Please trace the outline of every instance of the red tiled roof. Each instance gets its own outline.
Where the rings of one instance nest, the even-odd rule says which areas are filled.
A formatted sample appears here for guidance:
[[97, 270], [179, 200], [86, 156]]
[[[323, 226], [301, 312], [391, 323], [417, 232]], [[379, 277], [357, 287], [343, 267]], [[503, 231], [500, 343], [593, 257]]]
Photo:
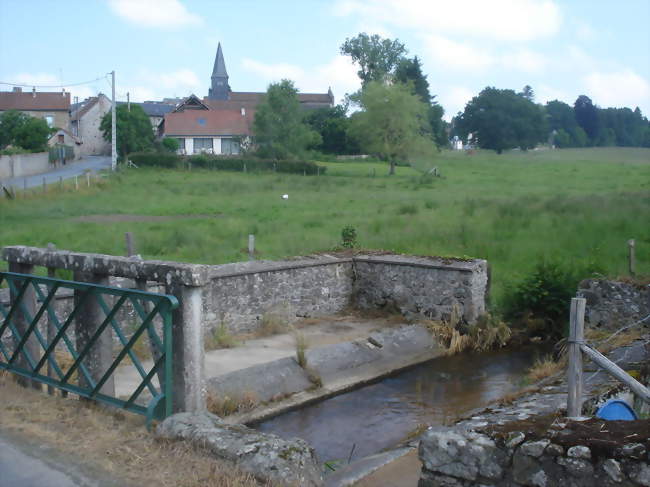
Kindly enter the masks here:
[[11, 110], [34, 111], [45, 110], [58, 111], [56, 110], [67, 111], [70, 109], [70, 93], [66, 92], [62, 94], [62, 92], [36, 92], [35, 95], [31, 92], [0, 92], [0, 110]]
[[204, 136], [235, 135], [250, 135], [252, 122], [254, 119], [254, 110], [247, 109], [244, 117], [238, 108], [237, 110], [188, 110], [180, 112], [173, 112], [165, 114], [164, 121], [164, 134], [170, 136]]

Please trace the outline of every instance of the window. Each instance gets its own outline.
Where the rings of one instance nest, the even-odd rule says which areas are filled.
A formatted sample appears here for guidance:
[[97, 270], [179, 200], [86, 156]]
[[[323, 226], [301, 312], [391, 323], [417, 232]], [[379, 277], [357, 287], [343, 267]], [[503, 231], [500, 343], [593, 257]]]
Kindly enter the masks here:
[[221, 153], [231, 155], [235, 154], [239, 154], [240, 150], [239, 141], [235, 139], [221, 139]]
[[213, 138], [194, 138], [194, 152], [197, 153], [201, 152], [212, 151], [213, 147]]
[[58, 134], [58, 143], [63, 144], [64, 142], [64, 135], [62, 134]]
[[197, 122], [200, 126], [205, 126], [206, 122], [205, 118], [199, 118], [198, 117]]
[[44, 118], [49, 128], [53, 127], [54, 119], [54, 118], [55, 117], [47, 115], [49, 116], [45, 116]]
[[179, 146], [179, 150], [185, 151], [186, 146], [185, 145], [185, 138], [179, 138], [177, 139]]

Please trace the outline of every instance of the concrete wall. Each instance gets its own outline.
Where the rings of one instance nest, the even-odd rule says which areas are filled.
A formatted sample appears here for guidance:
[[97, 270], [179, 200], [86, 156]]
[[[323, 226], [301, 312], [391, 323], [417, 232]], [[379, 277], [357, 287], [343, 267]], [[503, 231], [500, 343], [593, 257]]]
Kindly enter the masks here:
[[[587, 326], [609, 330], [613, 331], [648, 316], [650, 312], [650, 286], [630, 283], [595, 279], [586, 279], [579, 284], [578, 294], [587, 299], [585, 319]], [[646, 323], [650, 326], [650, 320]]]
[[45, 172], [50, 169], [50, 165], [48, 161], [48, 152], [36, 153], [9, 155], [0, 156], [0, 179], [28, 176]]

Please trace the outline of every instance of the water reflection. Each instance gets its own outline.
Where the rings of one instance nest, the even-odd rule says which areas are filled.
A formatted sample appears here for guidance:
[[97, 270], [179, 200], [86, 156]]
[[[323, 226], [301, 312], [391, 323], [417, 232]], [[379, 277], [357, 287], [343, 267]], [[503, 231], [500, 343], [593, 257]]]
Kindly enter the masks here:
[[466, 354], [438, 359], [377, 383], [277, 417], [259, 425], [261, 431], [272, 432], [286, 438], [299, 437], [308, 441], [315, 449], [321, 461], [347, 458], [354, 444], [354, 459], [372, 454], [394, 445], [420, 424], [441, 424], [447, 419], [487, 403], [517, 389], [526, 370], [544, 350], [537, 348], [525, 348], [514, 351], [502, 351], [479, 354]]

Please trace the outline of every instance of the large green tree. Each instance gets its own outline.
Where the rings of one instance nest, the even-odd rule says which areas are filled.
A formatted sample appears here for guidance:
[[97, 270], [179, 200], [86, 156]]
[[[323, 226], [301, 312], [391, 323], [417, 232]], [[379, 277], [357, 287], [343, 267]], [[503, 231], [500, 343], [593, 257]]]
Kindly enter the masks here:
[[427, 120], [427, 106], [417, 95], [413, 94], [411, 87], [401, 83], [389, 84], [373, 81], [365, 85], [359, 96], [360, 111], [352, 116], [351, 132], [359, 142], [363, 150], [390, 163], [389, 174], [394, 174], [396, 162], [411, 162], [417, 159], [432, 159], [435, 147], [430, 138], [425, 136]]
[[600, 120], [597, 107], [593, 103], [591, 99], [585, 95], [580, 95], [576, 100], [574, 104], [574, 110], [576, 121], [585, 132], [589, 139], [589, 145], [594, 145], [599, 137], [601, 128], [601, 120]]
[[304, 119], [306, 124], [321, 136], [321, 144], [315, 148], [325, 153], [336, 154], [359, 154], [359, 144], [349, 134], [350, 119], [347, 115], [347, 106], [343, 105], [338, 105], [330, 108], [321, 108], [307, 112]]
[[46, 150], [47, 141], [52, 131], [43, 119], [32, 117], [16, 110], [10, 110], [0, 114], [0, 149], [10, 145], [27, 150], [34, 151]]
[[498, 154], [507, 149], [518, 147], [525, 150], [535, 147], [540, 142], [546, 139], [547, 131], [542, 109], [537, 105], [522, 95], [508, 89], [499, 89], [488, 87], [482, 91], [467, 104], [464, 111], [456, 121], [458, 130], [463, 137], [472, 132], [480, 148], [495, 150]]
[[269, 85], [264, 100], [257, 106], [253, 127], [255, 141], [258, 147], [258, 154], [263, 157], [268, 157], [278, 159], [298, 157], [303, 155], [308, 148], [319, 145], [321, 141], [318, 133], [310, 129], [303, 121], [303, 115], [297, 95], [297, 90], [292, 81], [284, 79], [280, 82]]
[[[130, 111], [128, 105], [118, 105], [116, 109], [117, 147], [117, 151], [121, 158], [125, 158], [129, 153], [151, 149], [154, 142], [154, 136], [149, 118], [144, 111], [139, 105], [130, 105]], [[111, 122], [112, 124], [112, 116], [110, 111], [101, 119], [100, 128], [106, 141], [111, 141], [112, 133]]]
[[385, 39], [376, 34], [371, 36], [366, 33], [360, 33], [355, 37], [346, 39], [344, 43], [341, 45], [340, 52], [345, 55], [350, 56], [353, 62], [359, 66], [358, 75], [364, 85], [372, 81], [385, 81], [388, 75], [392, 75], [397, 67], [403, 59], [407, 51], [403, 43], [396, 39]]

